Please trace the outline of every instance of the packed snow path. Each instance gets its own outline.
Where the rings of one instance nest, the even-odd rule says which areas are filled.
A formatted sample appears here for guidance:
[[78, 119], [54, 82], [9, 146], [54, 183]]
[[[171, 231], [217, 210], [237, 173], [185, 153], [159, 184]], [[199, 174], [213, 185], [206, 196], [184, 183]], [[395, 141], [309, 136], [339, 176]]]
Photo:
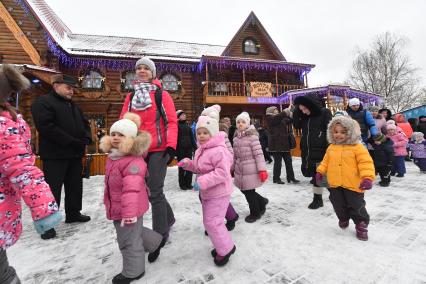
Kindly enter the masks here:
[[[324, 207], [317, 210], [307, 209], [312, 197], [310, 181], [300, 175], [300, 159], [294, 159], [295, 176], [303, 181], [297, 185], [290, 184], [278, 185], [272, 183], [272, 178], [258, 191], [270, 200], [265, 214], [257, 223], [249, 224], [243, 221], [248, 212], [248, 206], [244, 197], [237, 189], [233, 192], [232, 202], [240, 216], [232, 235], [238, 249], [225, 267], [219, 268], [214, 265], [210, 252], [212, 248], [211, 242], [204, 234], [201, 209], [197, 194], [192, 191], [182, 191], [177, 187], [177, 167], [169, 168], [165, 184], [166, 195], [174, 211], [177, 220], [171, 232], [171, 236], [156, 262], [152, 264], [146, 262], [146, 275], [141, 279], [132, 283], [354, 283], [426, 283], [426, 175], [419, 172], [412, 162], [407, 162], [407, 175], [403, 178], [392, 178], [391, 186], [387, 188], [379, 187], [376, 182], [372, 190], [366, 193], [367, 209], [371, 217], [368, 242], [356, 240], [354, 224], [345, 230], [340, 230], [331, 204], [328, 199], [328, 191], [324, 196]], [[96, 176], [84, 181], [83, 213], [91, 216], [93, 221], [83, 224], [69, 224], [61, 223], [57, 229], [58, 236], [53, 240], [42, 241], [34, 230], [28, 210], [24, 210], [24, 233], [16, 245], [8, 250], [9, 261], [16, 269], [23, 283], [110, 283], [113, 276], [121, 271], [121, 256], [117, 246], [115, 231], [111, 221], [106, 220], [103, 202], [103, 176]], [[143, 220], [146, 225], [151, 226], [151, 216], [148, 212]], [[268, 165], [268, 173], [272, 173], [272, 165]], [[285, 170], [283, 166], [283, 181], [285, 178]]]

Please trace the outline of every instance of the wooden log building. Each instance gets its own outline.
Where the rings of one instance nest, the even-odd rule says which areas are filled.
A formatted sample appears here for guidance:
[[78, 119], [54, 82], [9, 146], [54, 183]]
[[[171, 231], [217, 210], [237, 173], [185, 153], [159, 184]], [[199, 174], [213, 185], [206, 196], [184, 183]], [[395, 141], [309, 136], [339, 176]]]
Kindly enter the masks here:
[[[306, 88], [308, 84], [307, 75], [315, 65], [309, 64], [288, 62], [253, 12], [252, 11], [227, 46], [126, 37], [79, 34], [74, 34], [43, 0], [0, 0], [0, 63], [15, 64], [32, 82], [31, 89], [18, 95], [14, 102], [32, 127], [34, 137], [38, 137], [32, 122], [30, 111], [31, 102], [38, 96], [46, 94], [51, 88], [50, 78], [53, 74], [61, 72], [78, 78], [80, 86], [73, 99], [81, 108], [91, 121], [94, 139], [101, 136], [117, 119], [126, 95], [131, 90], [134, 77], [134, 64], [141, 56], [148, 56], [156, 63], [158, 76], [164, 87], [172, 96], [176, 107], [185, 111], [189, 121], [196, 119], [205, 106], [219, 103], [222, 107], [221, 115], [233, 118], [243, 110], [248, 111], [255, 122], [262, 122], [267, 107], [273, 104], [279, 104], [279, 96], [289, 90]], [[97, 153], [97, 142], [89, 147], [89, 153]]]

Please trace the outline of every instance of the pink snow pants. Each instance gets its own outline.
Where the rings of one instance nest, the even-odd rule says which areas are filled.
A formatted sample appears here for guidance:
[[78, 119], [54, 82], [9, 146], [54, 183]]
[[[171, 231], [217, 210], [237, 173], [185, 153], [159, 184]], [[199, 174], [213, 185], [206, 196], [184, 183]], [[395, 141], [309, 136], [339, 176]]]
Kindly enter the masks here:
[[224, 256], [230, 252], [234, 248], [234, 243], [229, 232], [228, 231], [223, 220], [224, 220], [230, 200], [230, 196], [226, 196], [224, 197], [202, 200], [203, 220], [204, 226], [209, 236], [218, 255]]

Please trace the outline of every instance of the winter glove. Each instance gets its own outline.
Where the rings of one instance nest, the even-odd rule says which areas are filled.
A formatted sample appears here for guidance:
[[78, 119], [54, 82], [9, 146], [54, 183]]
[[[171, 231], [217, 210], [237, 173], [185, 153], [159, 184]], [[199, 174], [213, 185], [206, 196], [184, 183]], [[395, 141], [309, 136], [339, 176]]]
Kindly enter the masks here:
[[266, 181], [268, 179], [268, 175], [266, 171], [259, 171], [259, 179], [260, 179], [262, 183]]
[[167, 165], [169, 165], [173, 160], [175, 156], [175, 152], [177, 151], [171, 147], [167, 147], [163, 154], [163, 157], [166, 157], [166, 155], [169, 155], [169, 161], [168, 159]]
[[61, 213], [57, 211], [57, 212], [54, 213], [48, 216], [38, 220], [34, 221], [34, 225], [37, 232], [40, 235], [51, 229], [55, 228], [61, 221], [62, 217]]
[[193, 190], [196, 191], [200, 191], [201, 189], [199, 184], [197, 183], [199, 182], [195, 182], [193, 186]]
[[368, 190], [372, 188], [372, 182], [373, 184], [372, 180], [365, 178], [361, 181], [359, 188], [364, 190]]
[[177, 163], [178, 167], [185, 168], [189, 165], [188, 164], [189, 159], [187, 158], [185, 158], [183, 159]]
[[323, 175], [321, 173], [317, 172], [315, 175], [315, 183], [317, 184], [321, 184], [323, 179]]
[[121, 222], [120, 226], [123, 227], [126, 225], [130, 225], [137, 222], [137, 217], [126, 217], [128, 218], [123, 218], [121, 221]]

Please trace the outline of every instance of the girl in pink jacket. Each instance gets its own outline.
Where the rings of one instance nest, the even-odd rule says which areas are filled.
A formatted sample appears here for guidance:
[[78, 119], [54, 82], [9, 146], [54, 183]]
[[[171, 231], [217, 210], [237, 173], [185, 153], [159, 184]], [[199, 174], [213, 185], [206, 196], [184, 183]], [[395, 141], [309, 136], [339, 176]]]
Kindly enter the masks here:
[[197, 139], [199, 146], [195, 153], [194, 160], [186, 158], [179, 162], [178, 166], [182, 167], [197, 174], [194, 190], [200, 191], [202, 205], [204, 226], [215, 248], [211, 253], [214, 258], [214, 263], [218, 266], [223, 266], [228, 262], [231, 255], [235, 252], [236, 248], [230, 234], [227, 229], [223, 221], [228, 207], [232, 191], [232, 178], [230, 173], [230, 169], [232, 162], [232, 157], [225, 144], [225, 133], [219, 131], [218, 121], [210, 116], [200, 116], [196, 125]]
[[58, 207], [48, 185], [44, 180], [44, 176], [41, 170], [34, 166], [35, 157], [31, 149], [30, 138], [30, 128], [20, 115], [7, 102], [12, 92], [18, 92], [31, 86], [29, 81], [12, 67], [4, 64], [0, 69], [0, 283], [21, 283], [13, 267], [9, 266], [6, 250], [18, 240], [22, 231], [22, 224], [21, 217], [22, 213], [21, 200], [29, 207], [37, 232], [43, 234], [56, 226], [61, 221], [61, 215], [58, 211]]
[[236, 117], [237, 130], [235, 133], [233, 141], [234, 155], [234, 183], [241, 191], [244, 194], [249, 205], [250, 213], [245, 219], [245, 222], [252, 223], [259, 219], [265, 212], [268, 200], [255, 191], [256, 188], [262, 185], [262, 183], [266, 181], [268, 177], [266, 170], [266, 166], [263, 153], [259, 139], [259, 135], [253, 125], [250, 125], [250, 118], [248, 112], [243, 112]]
[[405, 161], [405, 156], [407, 156], [407, 152], [406, 148], [407, 146], [408, 140], [404, 133], [398, 131], [396, 126], [393, 124], [387, 124], [387, 137], [393, 141], [394, 153], [393, 174], [397, 173], [396, 177], [403, 177], [406, 172]]
[[110, 136], [106, 135], [101, 139], [100, 147], [104, 152], [109, 153], [106, 166], [105, 179], [104, 201], [107, 219], [112, 220], [116, 230], [118, 243], [123, 259], [123, 267], [122, 272], [118, 274], [112, 279], [112, 283], [129, 283], [133, 280], [139, 279], [145, 274], [145, 251], [149, 251], [148, 262], [154, 262], [158, 257], [161, 249], [166, 243], [161, 234], [143, 226], [143, 214], [150, 208], [148, 199], [149, 191], [146, 185], [147, 167], [143, 157], [144, 153], [149, 149], [151, 142], [151, 135], [145, 131], [138, 132], [140, 125], [140, 117], [132, 113], [125, 113], [123, 118], [112, 125], [110, 131]]

